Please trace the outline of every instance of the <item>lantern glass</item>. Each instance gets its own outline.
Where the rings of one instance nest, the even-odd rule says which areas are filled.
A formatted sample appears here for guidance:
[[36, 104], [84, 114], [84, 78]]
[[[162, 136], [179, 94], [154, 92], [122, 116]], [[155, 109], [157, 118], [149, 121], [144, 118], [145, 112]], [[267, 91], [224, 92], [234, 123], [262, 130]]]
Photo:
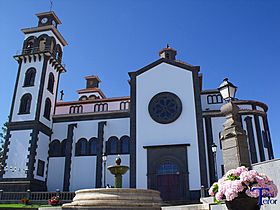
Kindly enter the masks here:
[[223, 98], [223, 99], [228, 101], [234, 99], [235, 97], [235, 92], [236, 94], [237, 87], [235, 86], [230, 82], [229, 82], [227, 78], [225, 78], [221, 85], [220, 85], [218, 89], [220, 92]]
[[217, 150], [217, 146], [214, 142], [212, 145], [212, 152], [215, 153], [216, 153]]
[[107, 158], [107, 155], [105, 154], [103, 154], [102, 157], [103, 162], [106, 162]]

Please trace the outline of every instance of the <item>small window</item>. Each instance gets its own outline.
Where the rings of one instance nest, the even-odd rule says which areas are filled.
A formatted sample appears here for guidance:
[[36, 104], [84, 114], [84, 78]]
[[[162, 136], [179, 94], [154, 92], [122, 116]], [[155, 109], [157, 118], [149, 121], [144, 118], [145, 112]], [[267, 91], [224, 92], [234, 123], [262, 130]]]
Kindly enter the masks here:
[[90, 139], [89, 142], [89, 155], [97, 155], [97, 151], [98, 139], [95, 137], [94, 137]]
[[87, 143], [87, 139], [83, 138], [82, 138], [76, 143], [76, 156], [83, 156], [87, 155], [87, 145], [88, 147]]
[[31, 105], [32, 97], [30, 93], [26, 93], [28, 94], [24, 94], [21, 99], [20, 105], [19, 114], [28, 114], [30, 113], [30, 109]]
[[35, 68], [29, 68], [26, 72], [25, 74], [24, 87], [33, 86], [34, 86], [36, 72]]
[[82, 113], [83, 111], [83, 106], [81, 105], [73, 105], [75, 106], [70, 106], [69, 113], [69, 114], [76, 113]]
[[50, 120], [51, 106], [51, 101], [48, 97], [45, 101], [44, 115], [43, 115], [46, 119]]
[[120, 138], [121, 148], [121, 154], [129, 154], [129, 145], [130, 141], [129, 143], [130, 138], [127, 136], [123, 136]]
[[162, 165], [161, 163], [157, 169], [156, 174], [159, 175], [175, 174], [178, 174], [179, 173], [179, 169], [178, 165], [169, 161], [164, 162]]
[[38, 160], [37, 171], [37, 175], [43, 177], [44, 177], [44, 171], [45, 165], [45, 161], [43, 161], [39, 159]]
[[64, 157], [66, 156], [66, 151], [67, 139], [64, 139], [61, 143], [61, 156]]
[[81, 101], [84, 101], [88, 99], [88, 97], [86, 96], [82, 96], [78, 99]]
[[48, 84], [47, 89], [52, 93], [53, 93], [54, 87], [54, 83], [55, 79], [54, 78], [54, 74], [51, 72], [49, 75]]
[[95, 104], [94, 107], [94, 112], [99, 112], [108, 111], [108, 104], [106, 103], [98, 103], [100, 104]]
[[120, 102], [120, 110], [125, 110], [129, 109], [129, 101], [124, 101]]
[[119, 145], [119, 141], [117, 137], [115, 136], [111, 136], [113, 137], [110, 137], [106, 143], [106, 153], [109, 154], [119, 154], [120, 152]]
[[50, 143], [49, 150], [49, 156], [52, 157], [60, 157], [61, 155], [61, 145], [59, 140], [54, 140]]

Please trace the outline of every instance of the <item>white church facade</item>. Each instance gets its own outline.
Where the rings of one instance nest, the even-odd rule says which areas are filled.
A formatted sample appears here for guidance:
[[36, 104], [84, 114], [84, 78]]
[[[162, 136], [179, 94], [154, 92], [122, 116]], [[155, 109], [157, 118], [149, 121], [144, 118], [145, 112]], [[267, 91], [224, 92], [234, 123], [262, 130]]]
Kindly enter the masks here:
[[[114, 183], [114, 178], [104, 167], [114, 164], [115, 159], [119, 154], [123, 164], [130, 167], [129, 172], [123, 176], [123, 188], [139, 188], [159, 190], [164, 200], [193, 200], [199, 198], [201, 186], [209, 187], [215, 180], [216, 172], [219, 178], [224, 172], [219, 134], [225, 120], [220, 111], [221, 106], [225, 103], [217, 89], [209, 90], [202, 90], [202, 74], [200, 74], [200, 67], [176, 60], [177, 51], [169, 47], [160, 50], [160, 59], [138, 70], [129, 72], [130, 95], [126, 97], [107, 98], [100, 88], [100, 80], [98, 76], [86, 76], [86, 88], [78, 90], [77, 100], [67, 102], [59, 99], [58, 94], [59, 80], [65, 71], [62, 61], [63, 48], [67, 43], [56, 27], [62, 23], [53, 11], [37, 14], [38, 26], [21, 30], [25, 35], [21, 54], [14, 56], [19, 65], [9, 119], [7, 136], [4, 148], [4, 161], [0, 176], [0, 189], [7, 191], [54, 191], [58, 188], [62, 191], [73, 191], [86, 188], [100, 188]], [[258, 101], [238, 99], [234, 101], [240, 108], [239, 118], [243, 128], [246, 130], [252, 163], [273, 159], [273, 153], [267, 116], [268, 106]], [[212, 150], [213, 142], [218, 146], [216, 162]], [[107, 158], [105, 164], [103, 160], [105, 154]]]

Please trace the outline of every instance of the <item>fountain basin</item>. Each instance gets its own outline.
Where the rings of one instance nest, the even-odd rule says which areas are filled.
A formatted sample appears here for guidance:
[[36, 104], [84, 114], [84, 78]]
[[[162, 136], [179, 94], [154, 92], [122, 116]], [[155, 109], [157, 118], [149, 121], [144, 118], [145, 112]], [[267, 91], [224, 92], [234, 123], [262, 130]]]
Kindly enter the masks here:
[[127, 166], [119, 165], [115, 165], [113, 166], [108, 166], [107, 170], [108, 169], [111, 173], [111, 174], [116, 175], [122, 175], [124, 174], [128, 171], [129, 167]]
[[68, 210], [79, 209], [83, 210], [100, 209], [106, 209], [111, 210], [115, 209], [122, 210], [136, 210], [140, 209], [145, 210], [161, 210], [162, 201], [160, 197], [160, 193], [154, 190], [134, 189], [109, 188], [108, 189], [98, 188], [100, 189], [91, 189], [79, 190], [75, 192], [76, 194], [73, 200], [73, 202], [63, 205], [62, 208], [64, 210], [70, 209]]

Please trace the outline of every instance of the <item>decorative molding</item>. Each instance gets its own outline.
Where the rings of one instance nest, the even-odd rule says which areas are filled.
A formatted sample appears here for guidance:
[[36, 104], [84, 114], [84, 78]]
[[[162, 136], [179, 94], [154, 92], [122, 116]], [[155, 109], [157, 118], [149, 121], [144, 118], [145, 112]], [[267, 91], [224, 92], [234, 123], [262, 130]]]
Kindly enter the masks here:
[[90, 120], [103, 120], [108, 119], [125, 118], [129, 118], [130, 114], [128, 110], [118, 110], [120, 111], [103, 112], [87, 113], [79, 114], [75, 114], [59, 115], [53, 116], [53, 121], [54, 123], [65, 122], [87, 121]]

